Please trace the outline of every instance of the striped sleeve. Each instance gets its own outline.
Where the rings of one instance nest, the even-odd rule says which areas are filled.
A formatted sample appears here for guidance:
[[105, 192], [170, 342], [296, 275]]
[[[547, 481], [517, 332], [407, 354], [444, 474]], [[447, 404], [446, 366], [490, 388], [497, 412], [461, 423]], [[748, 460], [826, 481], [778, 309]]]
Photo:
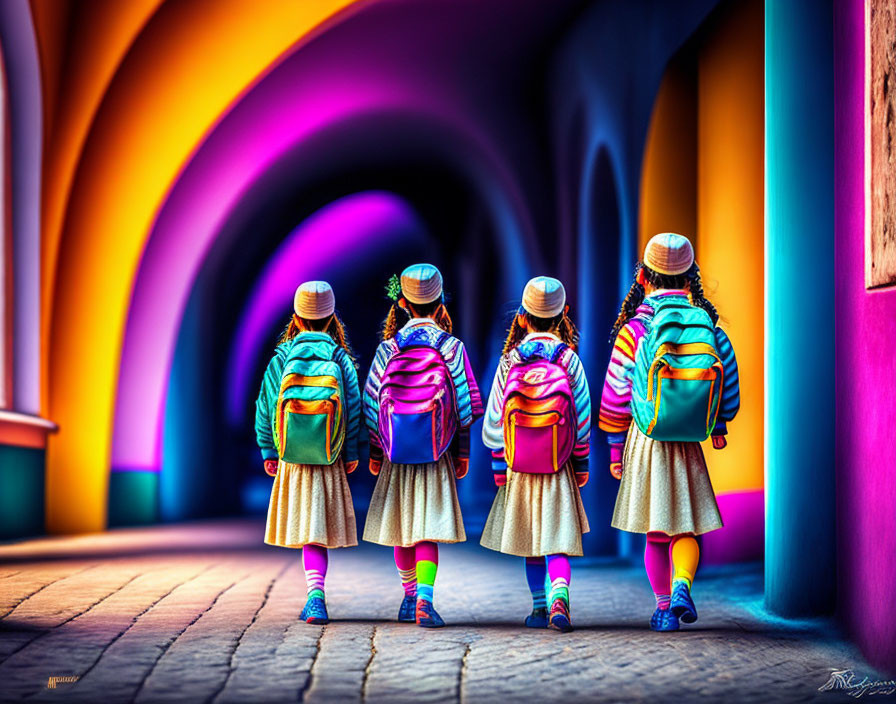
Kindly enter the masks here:
[[503, 451], [504, 447], [503, 420], [503, 413], [504, 391], [509, 370], [512, 364], [509, 355], [502, 355], [499, 360], [489, 395], [484, 418], [482, 432], [483, 442], [488, 449]]
[[637, 348], [646, 333], [646, 327], [643, 320], [635, 317], [626, 324], [618, 334], [613, 347], [602, 393], [599, 415], [599, 428], [614, 436], [627, 432], [632, 419], [631, 409], [632, 383]]
[[255, 427], [257, 443], [265, 460], [279, 458], [274, 438], [273, 419], [275, 408], [279, 394], [280, 385], [286, 357], [286, 345], [279, 345], [264, 374], [260, 391], [256, 403], [256, 412]]
[[346, 434], [344, 446], [346, 462], [358, 461], [358, 445], [361, 427], [361, 401], [357, 371], [350, 357], [342, 348], [337, 348], [336, 359], [342, 370], [346, 410]]
[[442, 344], [439, 350], [451, 375], [456, 394], [458, 417], [459, 423], [462, 428], [468, 428], [484, 413], [483, 404], [478, 385], [474, 377], [463, 343], [456, 338], [448, 336]]
[[583, 366], [579, 357], [572, 349], [567, 349], [560, 359], [570, 378], [574, 399], [577, 424], [576, 443], [573, 455], [580, 460], [586, 460], [590, 453], [590, 437], [592, 417], [590, 393]]
[[718, 418], [712, 433], [714, 435], [727, 435], [727, 423], [734, 419], [740, 406], [739, 376], [737, 362], [733, 347], [726, 333], [722, 329], [717, 327], [715, 333], [717, 348], [723, 365], [724, 379], [722, 395]]
[[378, 429], [379, 395], [382, 379], [387, 363], [394, 353], [396, 348], [393, 340], [386, 340], [381, 343], [377, 349], [364, 388], [362, 402], [364, 419], [370, 435], [370, 441], [375, 447], [379, 447]]

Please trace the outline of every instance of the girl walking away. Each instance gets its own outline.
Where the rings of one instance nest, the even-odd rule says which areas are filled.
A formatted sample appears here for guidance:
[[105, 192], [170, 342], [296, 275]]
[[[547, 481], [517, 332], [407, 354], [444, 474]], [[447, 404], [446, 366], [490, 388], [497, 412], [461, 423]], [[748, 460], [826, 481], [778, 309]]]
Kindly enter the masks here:
[[[364, 390], [364, 413], [370, 433], [370, 471], [378, 477], [369, 508], [363, 537], [367, 541], [394, 547], [394, 556], [405, 593], [397, 619], [430, 628], [446, 625], [433, 607], [433, 592], [438, 563], [438, 543], [454, 543], [466, 540], [455, 482], [468, 473], [469, 427], [483, 414], [481, 396], [462, 343], [451, 335], [452, 323], [444, 303], [442, 277], [438, 269], [427, 263], [407, 267], [399, 278], [393, 277], [387, 290], [394, 301], [384, 325], [383, 340], [376, 353]], [[399, 315], [407, 319], [399, 330]]]
[[483, 428], [483, 443], [492, 450], [494, 475], [498, 491], [482, 535], [481, 545], [500, 552], [525, 557], [526, 575], [533, 601], [533, 611], [524, 623], [536, 629], [549, 626], [565, 633], [572, 630], [569, 607], [570, 555], [582, 556], [582, 534], [590, 531], [579, 490], [587, 482], [591, 412], [589, 389], [577, 351], [578, 334], [568, 315], [565, 291], [561, 282], [549, 277], [536, 277], [526, 284], [521, 305], [511, 326], [489, 396]]
[[612, 475], [621, 481], [611, 525], [621, 530], [646, 534], [645, 568], [656, 599], [656, 609], [649, 623], [654, 631], [671, 631], [697, 620], [697, 611], [690, 593], [700, 554], [695, 536], [723, 527], [700, 444], [711, 435], [714, 449], [726, 447], [727, 423], [733, 420], [739, 407], [739, 383], [735, 354], [726, 333], [717, 326], [718, 312], [704, 296], [699, 269], [689, 240], [679, 234], [663, 233], [650, 239], [612, 332], [613, 348], [602, 396], [598, 427], [608, 433]]
[[324, 591], [329, 549], [357, 545], [356, 523], [346, 474], [357, 469], [361, 411], [360, 394], [356, 369], [343, 326], [335, 311], [335, 297], [329, 283], [313, 280], [298, 287], [294, 300], [294, 313], [267, 368], [256, 405], [256, 434], [266, 472], [274, 478], [266, 525], [265, 543], [302, 550], [308, 597], [300, 618], [313, 625], [329, 622]]

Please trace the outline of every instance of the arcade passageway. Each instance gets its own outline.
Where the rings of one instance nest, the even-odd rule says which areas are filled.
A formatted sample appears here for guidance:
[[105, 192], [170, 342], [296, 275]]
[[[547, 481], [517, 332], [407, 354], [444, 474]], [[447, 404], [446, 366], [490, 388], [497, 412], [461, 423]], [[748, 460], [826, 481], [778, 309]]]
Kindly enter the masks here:
[[[569, 635], [525, 629], [521, 621], [531, 607], [520, 560], [485, 551], [474, 542], [443, 548], [436, 602], [449, 627], [435, 632], [394, 621], [401, 591], [389, 549], [372, 546], [332, 551], [327, 595], [332, 621], [328, 626], [311, 626], [297, 619], [306, 593], [297, 552], [258, 545], [263, 526], [255, 520], [116, 530], [98, 536], [42, 539], [0, 548], [0, 697], [3, 701], [130, 702], [286, 702], [517, 701], [535, 695], [540, 702], [681, 701], [684, 686], [687, 702], [855, 701], [843, 691], [821, 690], [835, 670], [852, 670], [857, 678], [884, 679], [866, 664], [854, 647], [839, 639], [829, 620], [786, 621], [769, 617], [762, 608], [762, 573], [756, 564], [708, 568], [698, 577], [694, 592], [701, 616], [696, 624], [672, 635], [652, 633], [646, 626], [654, 601], [642, 570], [618, 565], [576, 565], [571, 590], [575, 631]], [[77, 680], [48, 688], [48, 678], [77, 676]]]

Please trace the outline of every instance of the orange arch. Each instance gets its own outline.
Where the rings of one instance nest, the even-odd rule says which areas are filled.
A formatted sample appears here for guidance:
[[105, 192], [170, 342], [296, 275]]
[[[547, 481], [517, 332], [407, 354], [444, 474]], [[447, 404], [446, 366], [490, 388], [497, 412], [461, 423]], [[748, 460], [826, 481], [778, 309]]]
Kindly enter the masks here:
[[[85, 142], [66, 207], [56, 259], [66, 261], [66, 267], [57, 267], [53, 292], [47, 307], [53, 313], [44, 341], [49, 415], [61, 429], [49, 442], [47, 452], [47, 527], [50, 532], [78, 532], [104, 529], [112, 419], [120, 350], [132, 283], [153, 219], [170, 187], [199, 142], [229, 105], [283, 53], [352, 1], [324, 0], [313, 3], [278, 2], [261, 4], [247, 0], [200, 0], [189, 3], [167, 3], [157, 10], [137, 38], [111, 82]], [[49, 184], [45, 202], [65, 202], [64, 177]]]

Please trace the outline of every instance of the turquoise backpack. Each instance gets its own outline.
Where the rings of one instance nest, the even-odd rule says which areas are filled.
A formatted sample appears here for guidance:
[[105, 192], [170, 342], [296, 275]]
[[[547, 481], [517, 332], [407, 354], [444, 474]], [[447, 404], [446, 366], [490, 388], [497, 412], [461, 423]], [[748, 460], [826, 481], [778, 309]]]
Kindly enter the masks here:
[[274, 436], [280, 458], [286, 462], [297, 464], [332, 465], [340, 454], [345, 437], [344, 394], [341, 366], [333, 359], [338, 349], [334, 343], [322, 340], [302, 340], [298, 337], [290, 350], [285, 362], [274, 420]]
[[723, 368], [716, 345], [714, 324], [706, 311], [690, 304], [686, 296], [674, 295], [653, 299], [654, 313], [646, 336], [640, 343], [636, 353], [632, 400], [632, 414], [640, 431], [656, 441], [698, 442], [707, 439], [714, 427], [719, 410], [723, 381]]

